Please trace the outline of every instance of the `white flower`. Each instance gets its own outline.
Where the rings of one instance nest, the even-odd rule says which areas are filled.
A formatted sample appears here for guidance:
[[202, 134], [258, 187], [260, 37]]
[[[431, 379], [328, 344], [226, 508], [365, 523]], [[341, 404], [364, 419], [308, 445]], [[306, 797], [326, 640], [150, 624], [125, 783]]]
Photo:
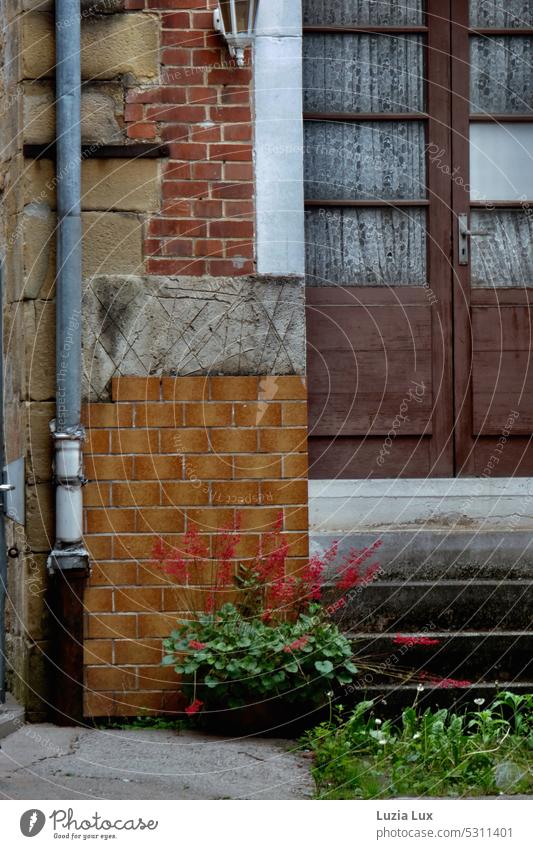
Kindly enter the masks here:
[[421, 692], [425, 689], [423, 685], [419, 684], [417, 687], [417, 692]]
[[485, 703], [485, 699], [481, 698], [478, 698], [474, 700], [474, 703], [479, 706], [483, 705]]
[[379, 726], [380, 725], [382, 724], [382, 720], [378, 718], [375, 719], [375, 724]]
[[386, 739], [383, 739], [379, 740], [379, 745], [386, 745], [387, 741]]
[[418, 732], [413, 735], [413, 740], [416, 740], [420, 738], [421, 736], [422, 735]]

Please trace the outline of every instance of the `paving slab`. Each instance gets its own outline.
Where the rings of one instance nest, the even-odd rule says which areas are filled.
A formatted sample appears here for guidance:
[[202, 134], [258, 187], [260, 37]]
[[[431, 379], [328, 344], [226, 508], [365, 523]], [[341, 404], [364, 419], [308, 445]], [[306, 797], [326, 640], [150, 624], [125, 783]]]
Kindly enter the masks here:
[[0, 740], [4, 738], [18, 729], [24, 724], [25, 714], [24, 708], [19, 705], [12, 696], [8, 693], [4, 704], [0, 704]]
[[95, 729], [91, 728], [59, 728], [49, 724], [23, 725], [0, 743], [0, 798], [9, 799], [261, 799], [290, 800], [311, 798], [313, 791], [308, 759], [295, 750], [296, 743], [285, 740], [246, 738], [236, 739], [206, 735], [192, 731]]

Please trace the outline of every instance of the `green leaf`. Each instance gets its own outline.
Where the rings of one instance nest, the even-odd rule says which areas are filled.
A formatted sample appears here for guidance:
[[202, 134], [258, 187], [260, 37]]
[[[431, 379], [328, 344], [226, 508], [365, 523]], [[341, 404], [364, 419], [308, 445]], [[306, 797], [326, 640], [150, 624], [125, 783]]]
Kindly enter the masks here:
[[169, 666], [174, 665], [175, 661], [175, 656], [173, 655], [165, 655], [162, 661], [162, 666]]
[[314, 665], [316, 670], [320, 673], [325, 675], [331, 673], [333, 670], [333, 664], [328, 659], [323, 661], [315, 661]]

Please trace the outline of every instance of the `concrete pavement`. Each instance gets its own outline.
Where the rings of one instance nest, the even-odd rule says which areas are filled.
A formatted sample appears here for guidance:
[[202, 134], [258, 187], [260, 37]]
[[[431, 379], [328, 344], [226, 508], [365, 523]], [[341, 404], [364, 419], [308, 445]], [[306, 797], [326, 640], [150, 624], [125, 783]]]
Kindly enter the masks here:
[[180, 733], [166, 730], [124, 730], [84, 728], [61, 728], [48, 724], [24, 725], [1, 741], [0, 758], [0, 799], [277, 799], [286, 800], [311, 798], [313, 789], [308, 760], [298, 753], [292, 753], [290, 741], [252, 738], [232, 739], [205, 735], [189, 731]]

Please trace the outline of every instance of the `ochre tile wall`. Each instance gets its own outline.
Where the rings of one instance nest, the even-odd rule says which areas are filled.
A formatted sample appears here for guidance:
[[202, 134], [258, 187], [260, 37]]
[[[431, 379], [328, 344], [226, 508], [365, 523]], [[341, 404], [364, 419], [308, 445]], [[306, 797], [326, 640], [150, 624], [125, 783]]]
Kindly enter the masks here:
[[306, 561], [308, 547], [307, 484], [307, 409], [305, 383], [301, 377], [121, 377], [113, 382], [113, 402], [89, 404], [84, 412], [88, 436], [86, 447], [86, 474], [90, 481], [85, 490], [86, 543], [93, 560], [93, 570], [86, 593], [86, 691], [85, 712], [86, 716], [135, 715], [142, 709], [171, 712], [181, 705], [175, 672], [161, 667], [162, 639], [171, 631], [178, 613], [186, 613], [184, 595], [153, 561], [153, 544], [160, 538], [179, 552], [184, 534], [194, 526], [214, 552], [217, 528], [231, 524], [237, 511], [241, 517], [242, 539], [238, 553], [241, 560], [256, 554], [261, 535], [271, 529], [282, 511], [284, 530], [290, 544], [289, 570], [297, 571]]

